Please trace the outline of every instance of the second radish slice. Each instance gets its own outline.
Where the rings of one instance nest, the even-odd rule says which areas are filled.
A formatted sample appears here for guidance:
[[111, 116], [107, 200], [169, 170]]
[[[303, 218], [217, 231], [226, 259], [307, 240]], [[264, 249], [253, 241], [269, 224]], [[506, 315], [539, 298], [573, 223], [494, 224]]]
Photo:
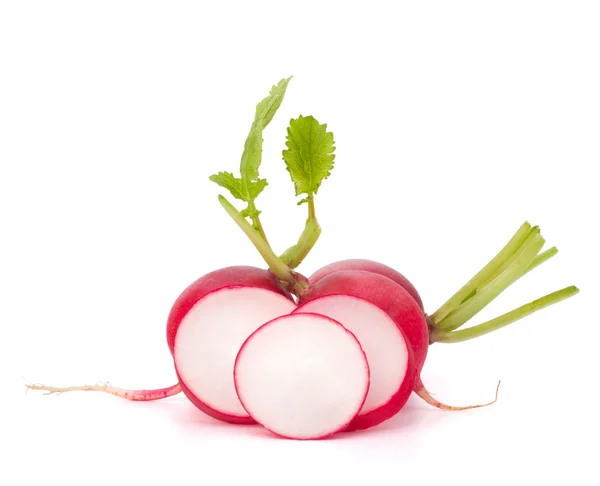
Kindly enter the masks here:
[[412, 349], [402, 331], [391, 317], [378, 307], [368, 301], [353, 296], [340, 294], [319, 297], [298, 307], [293, 313], [314, 313], [327, 316], [339, 322], [356, 336], [366, 355], [370, 370], [370, 389], [361, 411], [349, 425], [348, 431], [365, 429], [375, 426], [392, 417], [404, 406], [412, 391], [416, 372]]
[[345, 429], [361, 409], [365, 401], [369, 388], [369, 368], [366, 357], [360, 344], [354, 335], [338, 322], [327, 317], [315, 314], [297, 313], [275, 319], [262, 326], [249, 337], [240, 350], [235, 363], [234, 379], [238, 396], [245, 409], [254, 420], [273, 433], [287, 438], [300, 439], [322, 439]]

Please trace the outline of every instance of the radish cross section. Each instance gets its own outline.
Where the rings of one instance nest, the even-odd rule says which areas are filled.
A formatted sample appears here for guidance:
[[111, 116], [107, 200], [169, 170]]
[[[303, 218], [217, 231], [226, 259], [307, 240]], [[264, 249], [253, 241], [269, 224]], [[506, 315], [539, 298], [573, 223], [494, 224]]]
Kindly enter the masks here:
[[234, 363], [240, 348], [249, 335], [266, 322], [276, 317], [290, 313], [295, 307], [294, 302], [279, 294], [262, 288], [241, 286], [224, 288], [206, 295], [195, 304], [180, 322], [175, 339], [174, 352], [175, 367], [184, 392], [196, 406], [215, 418], [236, 422], [240, 419], [250, 422], [248, 415], [237, 398], [233, 378]]
[[401, 329], [384, 311], [366, 300], [347, 295], [332, 295], [314, 299], [298, 307], [293, 313], [314, 313], [327, 316], [339, 322], [356, 336], [366, 355], [370, 370], [370, 388], [365, 402], [358, 416], [352, 422], [350, 429], [361, 429], [374, 426], [390, 418], [403, 407], [411, 393], [414, 377], [414, 361], [411, 350]]
[[355, 336], [338, 322], [327, 317], [315, 314], [296, 313], [278, 318], [268, 322], [251, 335], [241, 348], [235, 364], [235, 383], [238, 395], [244, 407], [254, 420], [273, 433], [287, 438], [300, 439], [320, 439], [345, 429], [363, 406], [369, 389], [369, 367], [363, 349]]

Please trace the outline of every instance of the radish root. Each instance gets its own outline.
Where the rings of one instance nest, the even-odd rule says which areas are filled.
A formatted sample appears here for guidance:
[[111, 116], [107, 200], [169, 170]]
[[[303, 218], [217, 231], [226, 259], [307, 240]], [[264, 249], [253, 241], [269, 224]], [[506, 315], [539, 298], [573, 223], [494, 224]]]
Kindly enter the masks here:
[[499, 389], [501, 383], [500, 379], [497, 386], [494, 400], [484, 404], [475, 405], [458, 407], [444, 404], [433, 398], [430, 394], [425, 388], [423, 384], [419, 380], [415, 385], [414, 392], [427, 403], [439, 409], [449, 411], [458, 411], [479, 408], [488, 406], [493, 404], [497, 401]]
[[60, 394], [73, 391], [94, 391], [107, 393], [121, 398], [133, 401], [151, 401], [170, 397], [176, 395], [181, 392], [181, 388], [179, 384], [164, 388], [151, 390], [131, 390], [113, 387], [108, 382], [105, 384], [89, 385], [65, 387], [55, 387], [38, 384], [29, 384], [25, 385], [27, 389], [39, 391], [45, 391], [47, 395], [56, 394]]

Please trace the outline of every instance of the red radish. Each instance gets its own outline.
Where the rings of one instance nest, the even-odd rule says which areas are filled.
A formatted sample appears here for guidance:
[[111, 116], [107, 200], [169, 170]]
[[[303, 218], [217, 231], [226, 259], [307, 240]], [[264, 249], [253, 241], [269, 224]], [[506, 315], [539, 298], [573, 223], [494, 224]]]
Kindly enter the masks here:
[[370, 370], [370, 386], [366, 401], [360, 412], [349, 425], [348, 430], [358, 430], [373, 427], [394, 416], [405, 404], [413, 390], [415, 375], [414, 355], [411, 347], [401, 329], [391, 317], [377, 306], [366, 300], [348, 295], [328, 295], [310, 300], [296, 309], [293, 314], [300, 313], [315, 313], [329, 317], [339, 322], [356, 336], [366, 355]]
[[394, 269], [382, 263], [365, 259], [347, 259], [334, 262], [323, 267], [318, 270], [309, 278], [309, 282], [313, 285], [328, 275], [335, 272], [343, 270], [361, 270], [385, 276], [391, 279], [405, 289], [415, 300], [423, 311], [424, 306], [420, 296], [413, 284], [403, 275]]
[[359, 298], [371, 303], [386, 313], [402, 330], [411, 346], [414, 354], [415, 367], [418, 373], [424, 364], [429, 344], [429, 333], [425, 316], [419, 306], [409, 293], [399, 285], [388, 278], [378, 274], [359, 270], [343, 270], [329, 274], [310, 287], [299, 299], [299, 306], [319, 298], [331, 295], [342, 295]]
[[263, 325], [250, 336], [242, 346], [235, 363], [235, 383], [238, 396], [245, 409], [257, 422], [270, 431], [285, 438], [300, 439], [322, 439], [346, 428], [363, 406], [369, 389], [369, 367], [363, 349], [354, 335], [338, 322], [318, 314], [298, 313], [274, 319]]
[[[379, 324], [385, 322], [375, 320], [375, 313], [363, 305], [362, 315], [358, 312], [349, 312], [343, 308], [350, 305], [353, 297], [370, 303], [387, 314], [402, 331], [414, 353], [414, 370], [409, 370], [407, 374], [391, 399], [385, 402], [384, 397], [389, 396], [390, 388], [381, 386], [381, 396], [370, 404], [374, 409], [366, 408], [363, 416], [359, 415], [351, 428], [358, 429], [372, 427], [391, 417], [403, 407], [412, 390], [424, 400], [435, 407], [450, 410], [464, 410], [484, 406], [488, 404], [459, 407], [446, 405], [432, 398], [420, 379], [420, 373], [426, 358], [429, 345], [429, 332], [426, 318], [418, 304], [404, 288], [383, 275], [359, 270], [342, 270], [330, 274], [317, 282], [300, 297], [299, 308], [305, 311], [317, 312], [339, 320], [344, 325], [357, 334], [359, 342], [364, 335], [367, 358], [377, 356], [378, 348], [385, 347], [386, 353], [392, 353], [392, 343], [388, 334], [383, 332], [384, 326], [370, 328], [375, 321]], [[388, 375], [394, 373], [394, 367], [382, 365], [373, 367], [373, 380], [386, 379], [392, 381]], [[398, 349], [402, 353], [402, 345], [394, 344]], [[398, 384], [398, 374], [395, 382]]]
[[213, 271], [196, 280], [181, 293], [172, 306], [167, 322], [167, 342], [172, 354], [174, 350], [175, 336], [181, 322], [190, 310], [206, 295], [220, 289], [241, 286], [261, 288], [284, 296], [293, 303], [292, 295], [284, 289], [279, 281], [271, 271], [251, 266], [230, 266]]
[[233, 378], [234, 362], [239, 349], [248, 336], [266, 322], [293, 311], [296, 305], [291, 297], [282, 288], [271, 272], [253, 267], [238, 266], [226, 268], [209, 273], [189, 286], [176, 301], [169, 316], [167, 336], [172, 349], [176, 371], [182, 391], [195, 406], [212, 417], [232, 423], [254, 423], [237, 398]]

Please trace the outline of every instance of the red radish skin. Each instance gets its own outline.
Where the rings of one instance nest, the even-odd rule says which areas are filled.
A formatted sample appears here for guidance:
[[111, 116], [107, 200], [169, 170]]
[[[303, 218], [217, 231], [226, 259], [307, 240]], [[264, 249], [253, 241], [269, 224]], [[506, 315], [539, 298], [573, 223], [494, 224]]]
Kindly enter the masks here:
[[322, 279], [332, 273], [343, 270], [357, 270], [366, 271], [384, 276], [389, 278], [405, 289], [415, 300], [423, 311], [425, 309], [421, 298], [418, 292], [411, 282], [403, 275], [394, 269], [382, 263], [365, 259], [347, 259], [334, 262], [323, 267], [310, 276], [309, 280], [310, 284], [315, 284]]
[[293, 313], [313, 313], [326, 316], [339, 322], [357, 337], [366, 355], [370, 370], [370, 384], [369, 393], [362, 409], [349, 425], [347, 431], [361, 430], [373, 427], [391, 418], [401, 410], [412, 393], [415, 374], [414, 355], [411, 347], [401, 329], [388, 314], [375, 305], [363, 299], [345, 295], [329, 295], [311, 300], [298, 307]]
[[404, 333], [413, 350], [417, 375], [421, 370], [426, 358], [429, 345], [429, 333], [426, 319], [420, 307], [407, 290], [388, 278], [378, 274], [359, 270], [342, 270], [331, 274], [321, 279], [300, 296], [299, 306], [317, 298], [329, 295], [346, 295], [356, 297], [367, 301], [378, 307], [390, 316]]
[[337, 321], [321, 315], [308, 313], [296, 313], [275, 319], [263, 325], [248, 338], [239, 351], [234, 368], [236, 390], [240, 400], [250, 415], [266, 429], [279, 436], [290, 439], [303, 440], [323, 439], [346, 429], [362, 407], [367, 397], [370, 384], [370, 372], [366, 356], [356, 336]]
[[167, 342], [172, 355], [174, 348], [175, 336], [181, 321], [193, 306], [207, 294], [225, 287], [244, 286], [262, 288], [282, 295], [293, 302], [293, 296], [284, 289], [279, 281], [271, 271], [251, 266], [231, 266], [212, 271], [196, 280], [183, 291], [173, 304], [167, 320]]
[[176, 372], [182, 392], [197, 408], [213, 418], [230, 423], [243, 424], [254, 423], [237, 398], [233, 377], [234, 362], [240, 348], [248, 336], [264, 323], [282, 315], [287, 315], [295, 309], [296, 304], [289, 294], [283, 291], [271, 272], [251, 267], [234, 267], [215, 272], [200, 279], [187, 288], [175, 304], [170, 318], [167, 334], [173, 341], [172, 350]]

